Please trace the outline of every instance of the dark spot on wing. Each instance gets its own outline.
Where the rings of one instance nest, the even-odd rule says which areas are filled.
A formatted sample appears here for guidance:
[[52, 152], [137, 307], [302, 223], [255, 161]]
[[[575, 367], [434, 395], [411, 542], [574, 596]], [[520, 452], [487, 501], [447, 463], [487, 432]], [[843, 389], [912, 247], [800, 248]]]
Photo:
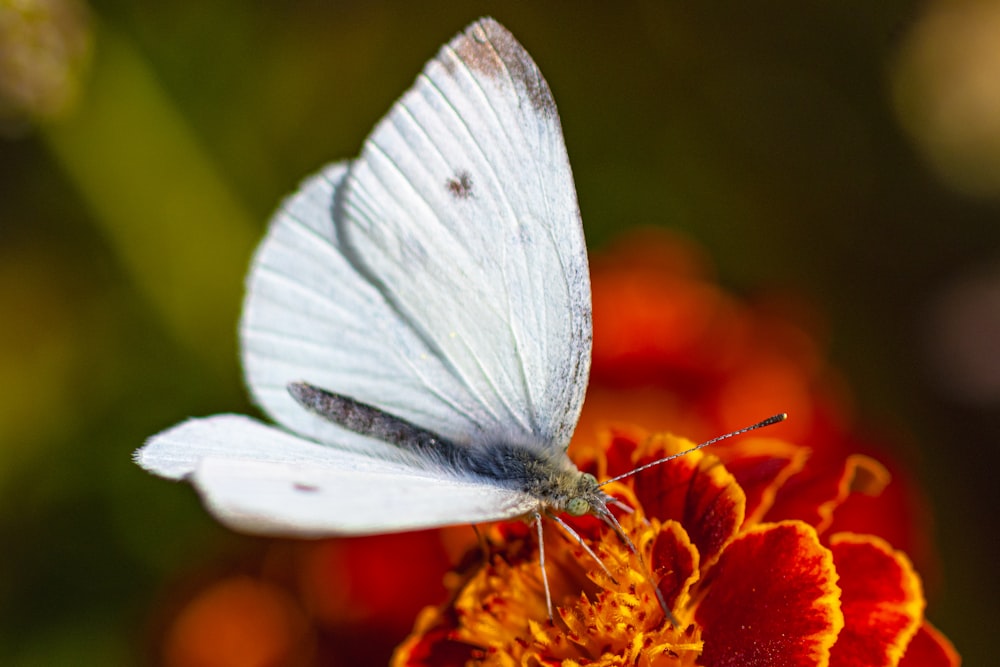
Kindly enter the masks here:
[[[467, 30], [452, 41], [451, 46], [458, 58], [471, 70], [496, 81], [507, 73], [520, 94], [528, 100], [535, 111], [548, 118], [557, 118], [557, 109], [549, 87], [529, 54], [505, 28], [492, 19], [486, 18], [471, 25]], [[440, 58], [449, 72], [453, 71], [447, 58]]]
[[468, 199], [472, 194], [472, 189], [473, 183], [470, 174], [465, 171], [455, 173], [455, 177], [446, 181], [446, 189], [457, 199]]
[[297, 491], [311, 493], [315, 493], [320, 491], [319, 487], [315, 485], [301, 482], [294, 482], [293, 488]]

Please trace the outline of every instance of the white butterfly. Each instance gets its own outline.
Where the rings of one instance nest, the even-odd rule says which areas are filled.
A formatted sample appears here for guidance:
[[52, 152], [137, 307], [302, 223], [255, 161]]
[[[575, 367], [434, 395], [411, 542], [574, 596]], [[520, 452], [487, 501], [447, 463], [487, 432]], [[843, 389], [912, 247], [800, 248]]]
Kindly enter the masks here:
[[189, 420], [151, 438], [134, 456], [139, 466], [164, 477], [191, 481], [214, 516], [237, 531], [275, 535], [357, 535], [566, 512], [613, 518], [593, 476], [580, 472], [565, 454], [581, 409], [589, 372], [592, 328], [588, 263], [574, 186], [553, 95], [531, 57], [502, 25], [483, 18], [445, 45], [370, 135], [356, 161], [333, 164], [309, 180], [276, 213], [251, 265], [240, 329], [244, 370], [253, 398], [281, 428], [234, 414]]

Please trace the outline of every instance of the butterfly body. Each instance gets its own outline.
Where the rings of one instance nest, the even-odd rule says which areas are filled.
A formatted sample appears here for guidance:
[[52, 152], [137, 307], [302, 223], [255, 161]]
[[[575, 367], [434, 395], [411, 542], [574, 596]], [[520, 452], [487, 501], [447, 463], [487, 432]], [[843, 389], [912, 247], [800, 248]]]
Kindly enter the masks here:
[[444, 472], [457, 472], [459, 477], [480, 479], [485, 483], [520, 492], [537, 500], [538, 504], [533, 513], [550, 512], [565, 512], [578, 516], [593, 511], [595, 507], [605, 508], [608, 497], [601, 491], [593, 475], [580, 472], [563, 452], [555, 450], [540, 452], [534, 448], [507, 442], [488, 442], [466, 447], [460, 446], [400, 418], [354, 400], [304, 383], [292, 383], [289, 389], [294, 398], [307, 409], [353, 432], [377, 438], [405, 450], [417, 453], [422, 460]]

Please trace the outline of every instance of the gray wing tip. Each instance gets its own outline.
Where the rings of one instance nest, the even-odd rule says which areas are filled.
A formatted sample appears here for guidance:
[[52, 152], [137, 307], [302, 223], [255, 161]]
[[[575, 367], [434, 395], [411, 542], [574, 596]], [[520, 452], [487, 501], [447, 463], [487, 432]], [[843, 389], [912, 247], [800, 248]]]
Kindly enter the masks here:
[[[471, 70], [491, 80], [497, 80], [508, 77], [537, 113], [550, 120], [558, 120], [558, 113], [551, 90], [531, 56], [507, 28], [490, 17], [484, 17], [471, 24], [448, 44], [455, 56]], [[447, 58], [438, 58], [450, 72], [453, 66]]]
[[490, 16], [483, 16], [471, 24], [466, 28], [465, 32], [471, 36], [472, 32], [478, 27], [487, 35], [498, 35], [505, 34], [510, 35], [510, 32], [497, 20]]
[[490, 17], [484, 17], [470, 24], [447, 44], [468, 67], [485, 75], [496, 76], [502, 73], [501, 65], [513, 60], [526, 61], [534, 65], [530, 56], [507, 28]]

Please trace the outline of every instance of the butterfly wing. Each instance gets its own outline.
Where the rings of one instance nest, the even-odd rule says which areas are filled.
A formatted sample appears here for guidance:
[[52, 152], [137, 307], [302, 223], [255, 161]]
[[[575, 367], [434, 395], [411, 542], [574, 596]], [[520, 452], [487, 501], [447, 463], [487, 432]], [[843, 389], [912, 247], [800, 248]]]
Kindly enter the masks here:
[[334, 202], [347, 173], [347, 163], [339, 163], [309, 179], [279, 208], [256, 254], [247, 281], [247, 289], [240, 329], [242, 357], [247, 383], [256, 401], [278, 422], [299, 434], [344, 448], [374, 452], [389, 459], [398, 451], [393, 447], [358, 436], [302, 408], [288, 392], [289, 383], [299, 381], [334, 390], [379, 407], [415, 423], [431, 425], [443, 436], [454, 438], [475, 433], [485, 419], [485, 410], [467, 398], [462, 388], [442, 361], [399, 317], [376, 286], [356, 270], [343, 249], [332, 218]]
[[445, 525], [496, 521], [514, 517], [532, 510], [536, 502], [523, 493], [459, 479], [444, 470], [428, 470], [400, 460], [386, 460], [333, 447], [325, 447], [240, 415], [222, 415], [189, 420], [153, 437], [135, 456], [140, 466], [174, 479], [189, 478], [214, 516], [232, 529], [255, 534], [308, 537], [341, 534], [374, 534]]
[[551, 92], [529, 55], [501, 25], [484, 18], [446, 45], [368, 138], [359, 158], [349, 165], [335, 165], [307, 183], [278, 213], [252, 267], [241, 330], [247, 378], [256, 400], [279, 422], [302, 434], [339, 445], [342, 432], [298, 407], [284, 389], [289, 382], [302, 380], [376, 406], [460, 444], [510, 442], [541, 449], [565, 449], [579, 415], [590, 364], [591, 311], [587, 259], [571, 173]]

